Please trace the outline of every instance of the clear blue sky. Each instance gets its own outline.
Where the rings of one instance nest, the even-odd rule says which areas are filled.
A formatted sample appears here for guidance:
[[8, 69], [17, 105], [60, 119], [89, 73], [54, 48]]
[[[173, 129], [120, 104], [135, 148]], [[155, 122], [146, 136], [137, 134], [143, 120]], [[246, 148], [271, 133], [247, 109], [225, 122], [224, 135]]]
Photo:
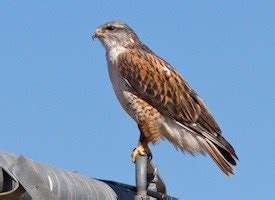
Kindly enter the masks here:
[[1, 1], [0, 6], [0, 127], [1, 140], [0, 149], [18, 154], [58, 167], [77, 171], [87, 176], [134, 184], [134, 166], [130, 160], [130, 154], [137, 142], [139, 134], [136, 125], [121, 108], [115, 97], [108, 77], [104, 50], [98, 41], [92, 42], [91, 33], [99, 25], [109, 20], [119, 19], [124, 21], [133, 27], [144, 43], [169, 62], [184, 75], [189, 82], [205, 101], [220, 125], [226, 138], [234, 145], [240, 160], [236, 169], [236, 175], [229, 178], [224, 175], [209, 157], [185, 155], [177, 151], [167, 142], [162, 141], [152, 148], [154, 161], [159, 167], [162, 176], [166, 182], [169, 194], [186, 200], [197, 199], [225, 200], [238, 199], [275, 199], [275, 152], [274, 148], [275, 142], [274, 130], [275, 96], [274, 88], [275, 80], [275, 1], [269, 1], [178, 1], [173, 3], [165, 1], [123, 1], [91, 0], [89, 1]]

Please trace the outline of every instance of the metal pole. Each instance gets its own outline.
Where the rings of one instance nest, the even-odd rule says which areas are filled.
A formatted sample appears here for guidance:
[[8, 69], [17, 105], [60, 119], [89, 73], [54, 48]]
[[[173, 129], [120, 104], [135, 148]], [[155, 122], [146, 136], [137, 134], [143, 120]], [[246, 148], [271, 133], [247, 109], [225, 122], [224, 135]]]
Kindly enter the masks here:
[[135, 162], [136, 182], [136, 189], [137, 191], [135, 196], [135, 200], [145, 200], [147, 197], [147, 161], [148, 157], [147, 156], [143, 156], [139, 155], [139, 157], [138, 155]]

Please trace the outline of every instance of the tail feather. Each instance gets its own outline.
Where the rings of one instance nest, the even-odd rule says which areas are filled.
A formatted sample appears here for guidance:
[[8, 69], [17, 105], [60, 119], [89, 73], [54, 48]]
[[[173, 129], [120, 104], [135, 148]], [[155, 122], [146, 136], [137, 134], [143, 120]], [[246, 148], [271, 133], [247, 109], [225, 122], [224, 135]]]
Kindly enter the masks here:
[[234, 159], [228, 152], [224, 150], [207, 138], [201, 138], [201, 142], [205, 145], [207, 151], [212, 158], [219, 167], [225, 174], [229, 176], [234, 174], [233, 168], [232, 165], [236, 165], [236, 161]]
[[172, 143], [175, 147], [183, 152], [187, 152], [193, 155], [197, 153], [203, 154], [208, 153], [219, 167], [225, 174], [229, 176], [229, 175], [234, 174], [233, 170], [233, 166], [235, 166], [238, 159], [237, 155], [236, 155], [233, 147], [220, 135], [215, 137], [212, 135], [206, 132], [199, 134], [193, 130], [168, 118], [163, 123], [162, 136]]
[[234, 151], [234, 154], [232, 154], [220, 147], [221, 146], [216, 145], [216, 146], [221, 153], [228, 162], [235, 166], [237, 164], [235, 159], [232, 157], [235, 157], [238, 161], [238, 158], [235, 153]]

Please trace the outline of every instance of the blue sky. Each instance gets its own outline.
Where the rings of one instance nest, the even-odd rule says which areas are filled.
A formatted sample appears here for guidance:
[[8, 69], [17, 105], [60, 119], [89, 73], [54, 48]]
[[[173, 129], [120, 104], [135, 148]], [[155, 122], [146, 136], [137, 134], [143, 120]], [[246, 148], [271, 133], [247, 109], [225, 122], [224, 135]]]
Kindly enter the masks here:
[[220, 125], [226, 138], [233, 144], [240, 159], [234, 176], [228, 178], [223, 174], [209, 157], [185, 155], [177, 151], [167, 142], [161, 141], [158, 145], [151, 147], [155, 161], [167, 186], [169, 194], [184, 199], [274, 199], [275, 157], [274, 145], [275, 139], [273, 127], [275, 107], [275, 24], [274, 1], [182, 1], [171, 3], [141, 0], [136, 2], [97, 0], [88, 1], [1, 1], [0, 6], [0, 118], [1, 150], [17, 153], [53, 166], [77, 171], [87, 176], [134, 184], [134, 166], [130, 160], [130, 155], [137, 142], [139, 135], [136, 125], [121, 108], [115, 97], [108, 77], [104, 50], [98, 41], [92, 42], [91, 33], [99, 25], [107, 21], [118, 19], [127, 22], [138, 34], [143, 42], [174, 66], [189, 82], [205, 101]]

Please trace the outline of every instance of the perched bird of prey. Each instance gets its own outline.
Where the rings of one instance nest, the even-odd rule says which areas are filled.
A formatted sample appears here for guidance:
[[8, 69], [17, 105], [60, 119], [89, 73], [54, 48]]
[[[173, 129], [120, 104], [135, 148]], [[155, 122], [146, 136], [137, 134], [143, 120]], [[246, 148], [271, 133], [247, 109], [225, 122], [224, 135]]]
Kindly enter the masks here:
[[224, 173], [228, 175], [233, 174], [233, 166], [235, 166], [238, 158], [233, 148], [225, 139], [222, 135], [221, 130], [202, 100], [177, 71], [167, 62], [156, 54], [140, 41], [137, 35], [129, 26], [122, 22], [116, 21], [112, 21], [104, 24], [96, 29], [92, 39], [98, 38], [106, 49], [106, 56], [108, 65], [109, 75], [116, 95], [123, 108], [136, 122], [140, 131], [140, 138], [136, 148], [132, 151], [132, 158], [134, 162], [137, 155], [146, 155], [150, 158], [153, 157], [147, 144], [155, 143], [161, 138], [165, 138], [177, 148], [184, 152], [188, 152], [193, 155], [197, 153], [203, 154], [208, 153]]

